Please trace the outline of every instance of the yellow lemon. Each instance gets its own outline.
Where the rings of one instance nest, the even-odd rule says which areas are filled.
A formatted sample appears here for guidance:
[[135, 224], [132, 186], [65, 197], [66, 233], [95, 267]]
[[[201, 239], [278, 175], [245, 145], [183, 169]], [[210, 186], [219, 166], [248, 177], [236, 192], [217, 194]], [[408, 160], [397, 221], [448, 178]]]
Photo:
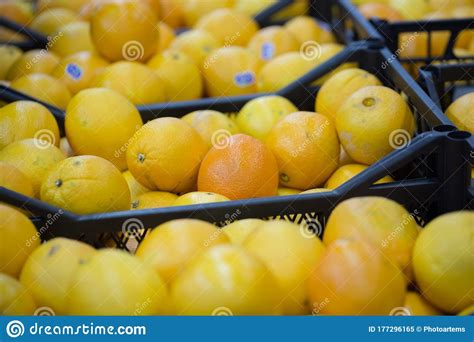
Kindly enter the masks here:
[[318, 193], [331, 191], [330, 189], [324, 188], [313, 188], [315, 189], [310, 189], [302, 192], [299, 194], [305, 194]]
[[20, 278], [21, 283], [30, 290], [38, 306], [50, 307], [56, 315], [63, 315], [67, 313], [66, 298], [67, 294], [74, 285], [73, 279], [81, 263], [85, 262], [89, 258], [95, 253], [95, 249], [84, 243], [78, 241], [62, 238], [55, 238], [43, 244], [32, 252], [27, 260], [22, 270]]
[[242, 245], [247, 238], [260, 227], [267, 222], [260, 219], [244, 219], [242, 220], [238, 220], [231, 223], [223, 227], [223, 231], [227, 236], [232, 244], [237, 245]]
[[153, 69], [161, 80], [163, 85], [165, 97], [167, 101], [181, 101], [197, 99], [202, 97], [203, 89], [203, 83], [199, 69], [187, 55], [177, 51], [164, 51], [164, 52], [153, 57], [148, 63], [148, 68]]
[[283, 187], [279, 187], [277, 192], [277, 196], [284, 196], [295, 195], [301, 193], [301, 191], [297, 189]]
[[32, 21], [30, 25], [31, 29], [35, 30], [47, 36], [52, 36], [60, 31], [61, 27], [78, 20], [77, 14], [71, 10], [66, 8], [59, 7], [55, 8], [48, 9], [38, 14]]
[[403, 308], [407, 310], [410, 315], [415, 316], [430, 316], [441, 315], [442, 313], [428, 302], [419, 294], [413, 291], [408, 291], [406, 295], [404, 303]]
[[1, 248], [0, 259], [0, 272], [5, 273], [13, 277], [18, 277], [22, 268], [28, 257], [40, 244], [40, 239], [35, 239], [37, 236], [37, 230], [31, 221], [21, 212], [6, 205], [0, 203], [0, 214], [2, 218], [0, 222], [0, 244]]
[[67, 137], [64, 137], [60, 139], [60, 146], [59, 144], [60, 149], [66, 157], [71, 157], [75, 155], [74, 152], [71, 147], [68, 140], [67, 141]]
[[17, 101], [6, 105], [0, 109], [0, 150], [12, 142], [30, 138], [34, 138], [43, 140], [57, 146], [59, 145], [59, 130], [58, 125], [54, 117], [48, 109], [42, 105], [38, 103], [30, 101]]
[[193, 0], [185, 0], [187, 1], [182, 1], [181, 6], [183, 11], [184, 19], [186, 26], [191, 27], [195, 25], [201, 17], [217, 9], [228, 7], [232, 7], [233, 1], [235, 0], [215, 0], [211, 1]]
[[173, 206], [178, 197], [177, 195], [172, 193], [159, 191], [150, 191], [137, 196], [135, 200], [132, 201], [132, 209], [137, 209], [156, 208]]
[[274, 95], [259, 97], [248, 102], [240, 111], [237, 115], [236, 120], [237, 124], [242, 132], [264, 141], [275, 124], [279, 120], [287, 115], [299, 111], [290, 101], [283, 97]]
[[5, 316], [31, 315], [35, 312], [36, 306], [35, 302], [29, 290], [28, 290], [16, 279], [6, 274], [0, 273], [0, 292], [2, 295], [0, 298], [0, 315]]
[[95, 48], [91, 38], [90, 25], [88, 22], [76, 21], [77, 22], [72, 22], [60, 28], [57, 34], [50, 43], [50, 50], [59, 56], [64, 57], [78, 52], [85, 51], [95, 52]]
[[76, 154], [82, 155], [86, 154], [95, 155], [107, 159], [113, 163], [122, 171], [126, 169], [126, 160], [125, 153], [134, 136], [135, 132], [142, 126], [142, 120], [138, 111], [131, 102], [118, 93], [109, 89], [99, 88], [92, 88], [81, 91], [73, 97], [66, 111], [65, 127], [68, 140]]
[[213, 203], [217, 202], [230, 201], [227, 197], [216, 193], [195, 191], [197, 192], [190, 192], [180, 196], [175, 200], [174, 205], [179, 206], [196, 204]]
[[110, 162], [102, 158], [94, 156], [78, 156], [68, 158], [52, 167], [44, 178], [41, 187], [41, 200], [77, 214], [86, 214], [126, 210], [130, 209], [130, 193], [127, 183], [118, 169]]
[[7, 80], [7, 75], [12, 65], [14, 65], [17, 60], [21, 57], [23, 53], [22, 50], [15, 46], [11, 45], [0, 45], [0, 80]]
[[307, 16], [298, 16], [294, 18], [285, 23], [284, 28], [290, 32], [298, 41], [300, 45], [311, 42], [315, 42], [319, 44], [328, 43], [333, 43], [337, 41], [330, 31], [322, 27], [314, 18]]
[[176, 50], [182, 52], [192, 59], [198, 68], [202, 68], [203, 63], [206, 58], [211, 52], [213, 50], [219, 48], [219, 43], [209, 32], [202, 30], [193, 29], [179, 34], [171, 44], [169, 49]]
[[[330, 189], [335, 189], [352, 178], [366, 169], [367, 169], [367, 165], [355, 164], [345, 164], [347, 165], [340, 166], [331, 176], [325, 183], [325, 188]], [[374, 183], [376, 184], [385, 183], [394, 181], [390, 176], [386, 176]]]
[[133, 176], [129, 170], [122, 172], [122, 174], [128, 184], [131, 195], [131, 199], [132, 203], [137, 199], [137, 197], [143, 194], [151, 191], [136, 180]]
[[469, 93], [462, 96], [453, 102], [446, 110], [446, 114], [449, 119], [461, 130], [465, 130], [470, 132], [470, 133], [474, 134], [474, 93]]
[[247, 47], [256, 54], [263, 61], [268, 61], [279, 55], [289, 52], [298, 51], [299, 47], [299, 44], [296, 38], [287, 30], [280, 26], [269, 26], [258, 31], [250, 40]]
[[13, 166], [4, 162], [0, 162], [0, 187], [4, 187], [8, 189], [22, 194], [30, 197], [34, 197], [33, 185], [26, 175]]
[[161, 20], [158, 24], [159, 35], [160, 39], [159, 40], [157, 52], [161, 52], [167, 49], [171, 44], [172, 43], [176, 36], [172, 28], [162, 21]]
[[35, 196], [39, 198], [40, 187], [44, 177], [49, 170], [57, 163], [65, 159], [65, 156], [58, 147], [42, 140], [34, 139], [25, 139], [10, 144], [6, 147], [0, 150], [0, 161], [10, 164], [15, 167], [27, 177], [32, 183]]

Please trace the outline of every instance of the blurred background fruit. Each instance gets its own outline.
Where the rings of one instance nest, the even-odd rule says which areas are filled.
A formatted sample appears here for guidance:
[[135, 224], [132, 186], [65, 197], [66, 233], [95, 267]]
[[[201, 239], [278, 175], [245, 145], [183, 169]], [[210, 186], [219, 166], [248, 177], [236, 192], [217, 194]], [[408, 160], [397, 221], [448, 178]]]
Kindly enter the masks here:
[[0, 298], [0, 314], [3, 316], [11, 316], [32, 315], [35, 311], [36, 305], [30, 292], [16, 279], [4, 273], [0, 273], [0, 292], [2, 295]]

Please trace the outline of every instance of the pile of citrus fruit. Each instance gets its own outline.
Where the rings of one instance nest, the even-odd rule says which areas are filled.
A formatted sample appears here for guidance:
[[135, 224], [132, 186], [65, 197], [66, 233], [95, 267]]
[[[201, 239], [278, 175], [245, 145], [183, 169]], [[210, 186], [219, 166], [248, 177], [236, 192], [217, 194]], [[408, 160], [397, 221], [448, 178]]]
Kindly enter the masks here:
[[[301, 111], [285, 97], [262, 94], [231, 114], [206, 109], [184, 113], [182, 117], [161, 117], [144, 123], [136, 105], [198, 99], [204, 96], [227, 96], [279, 90], [341, 51], [332, 34], [305, 13], [308, 1], [296, 1], [274, 19], [291, 18], [284, 25], [259, 28], [252, 16], [274, 1], [114, 0], [39, 0], [35, 12], [26, 1], [9, 0], [0, 2], [0, 13], [50, 37], [47, 49], [23, 52], [11, 46], [0, 46], [0, 80], [11, 87], [65, 110], [64, 135], [52, 113], [39, 102], [21, 101], [0, 104], [0, 186], [78, 215], [190, 205], [275, 196], [293, 196], [334, 190], [399, 147], [399, 140], [409, 141], [416, 130], [414, 116], [403, 94], [385, 86], [380, 78], [347, 62], [313, 84], [320, 86], [312, 111]], [[31, 315], [43, 307], [58, 315], [253, 315], [260, 314], [289, 315], [324, 314], [339, 315], [454, 314], [473, 311], [473, 212], [461, 211], [439, 216], [421, 230], [414, 215], [394, 201], [379, 197], [358, 197], [341, 202], [332, 212], [323, 231], [322, 221], [306, 217], [301, 225], [283, 220], [240, 219], [238, 211], [222, 229], [208, 222], [183, 218], [141, 232], [145, 238], [128, 253], [112, 248], [97, 249], [77, 240], [55, 238], [43, 243], [29, 213], [0, 202], [0, 315]], [[446, 113], [459, 128], [472, 131], [472, 97], [470, 93], [456, 100]], [[367, 15], [398, 12], [387, 5], [371, 10], [366, 3], [360, 9]], [[22, 40], [19, 34], [1, 28], [0, 39]], [[176, 36], [174, 28], [187, 26], [188, 30]], [[376, 183], [394, 182], [388, 174]], [[311, 54], [304, 53], [310, 42]]]

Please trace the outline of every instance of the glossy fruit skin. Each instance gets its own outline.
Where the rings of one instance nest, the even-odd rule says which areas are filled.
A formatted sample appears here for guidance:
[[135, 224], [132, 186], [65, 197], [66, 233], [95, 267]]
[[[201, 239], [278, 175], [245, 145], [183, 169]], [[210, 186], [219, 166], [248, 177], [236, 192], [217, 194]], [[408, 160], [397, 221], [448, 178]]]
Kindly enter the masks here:
[[10, 316], [31, 315], [35, 312], [36, 306], [35, 302], [30, 292], [16, 279], [6, 274], [0, 272], [0, 292], [2, 295], [0, 298], [0, 315], [5, 316]]
[[185, 194], [178, 197], [174, 203], [175, 206], [189, 205], [198, 204], [213, 203], [217, 202], [230, 201], [227, 197], [219, 194], [208, 192], [202, 192], [196, 191], [194, 192], [190, 192]]
[[38, 14], [32, 21], [30, 25], [32, 29], [42, 33], [47, 36], [52, 36], [57, 33], [58, 33], [61, 27], [78, 20], [78, 17], [75, 12], [65, 8], [52, 8], [44, 11]]
[[333, 124], [324, 116], [320, 114], [311, 112], [296, 112], [286, 116], [277, 122], [269, 134], [266, 142], [277, 160], [279, 168], [279, 173], [280, 185], [302, 190], [314, 188], [324, 183], [324, 182], [338, 166], [339, 153], [339, 141]]
[[27, 217], [19, 211], [9, 206], [0, 203], [0, 215], [2, 219], [0, 222], [0, 239], [1, 243], [0, 264], [0, 272], [14, 277], [18, 277], [25, 262], [34, 249], [40, 245], [40, 241], [37, 237], [37, 231], [35, 227]]
[[258, 25], [252, 17], [234, 9], [225, 8], [221, 8], [210, 13], [202, 17], [195, 26], [196, 29], [201, 29], [210, 33], [215, 37], [221, 46], [230, 46], [234, 45], [239, 46], [246, 46], [249, 41], [258, 31]]
[[337, 42], [331, 32], [320, 26], [316, 20], [312, 17], [304, 15], [302, 16], [298, 16], [293, 18], [286, 23], [285, 22], [284, 28], [290, 32], [298, 41], [300, 45], [311, 40], [320, 44], [327, 43], [333, 43]]
[[122, 172], [122, 174], [128, 184], [131, 195], [131, 201], [133, 202], [138, 196], [151, 191], [151, 190], [147, 188], [137, 181], [133, 176], [129, 170]]
[[159, 32], [156, 24], [158, 21], [156, 14], [149, 10], [148, 6], [145, 6], [139, 2], [113, 2], [107, 3], [102, 6], [96, 11], [91, 20], [91, 33], [92, 39], [99, 53], [107, 59], [113, 62], [121, 60], [138, 61], [144, 62], [148, 59], [157, 51], [159, 39]]
[[36, 50], [31, 50], [24, 53], [12, 64], [8, 71], [7, 76], [7, 80], [11, 81], [23, 76], [28, 75], [34, 73], [39, 73], [50, 74], [59, 63], [59, 57], [54, 53], [49, 51], [34, 49]]
[[415, 244], [413, 255], [413, 267], [417, 283], [423, 296], [432, 304], [448, 313], [456, 313], [473, 304], [473, 298], [469, 295], [472, 291], [472, 280], [474, 276], [474, 263], [471, 253], [474, 247], [474, 214], [469, 211], [462, 211], [442, 215], [430, 222], [421, 232]]
[[231, 46], [218, 49], [210, 53], [204, 61], [202, 70], [205, 83], [206, 94], [211, 97], [242, 95], [258, 92], [256, 83], [257, 77], [261, 64], [257, 56], [247, 49], [236, 46]]
[[473, 120], [474, 114], [474, 93], [469, 93], [460, 97], [452, 103], [446, 110], [446, 114], [449, 119], [461, 130], [465, 130], [474, 135], [474, 124]]
[[332, 212], [326, 225], [323, 242], [327, 245], [339, 239], [347, 239], [360, 238], [376, 247], [388, 258], [408, 274], [410, 273], [410, 266], [414, 244], [418, 235], [418, 227], [414, 215], [409, 213], [406, 209], [396, 202], [382, 197], [374, 197], [358, 197], [346, 200], [340, 203]]
[[220, 46], [218, 42], [209, 32], [202, 30], [195, 29], [191, 29], [191, 30], [184, 32], [177, 36], [175, 40], [170, 44], [170, 49], [179, 51], [185, 54], [194, 61], [195, 65], [201, 70], [203, 66], [203, 63], [206, 58], [211, 52], [211, 51], [219, 48]]
[[8, 189], [22, 194], [30, 197], [34, 197], [33, 185], [26, 175], [24, 174], [15, 167], [9, 164], [4, 162], [0, 162], [0, 187], [4, 187]]
[[212, 110], [200, 110], [189, 113], [182, 117], [182, 119], [193, 127], [200, 135], [206, 143], [209, 149], [219, 143], [219, 138], [228, 136], [239, 133], [239, 127], [226, 115], [220, 112]]
[[261, 314], [270, 315], [279, 313], [277, 306], [281, 296], [281, 292], [273, 276], [260, 260], [238, 246], [222, 245], [210, 248], [197, 257], [181, 274], [171, 285], [171, 296], [176, 314], [181, 315], [256, 315]]
[[410, 140], [415, 128], [414, 118], [410, 108], [403, 98], [396, 92], [388, 87], [380, 86], [369, 86], [358, 90], [354, 93], [341, 105], [336, 114], [336, 127], [340, 141], [345, 150], [354, 161], [363, 164], [370, 165], [394, 150], [398, 143], [398, 137], [402, 137], [403, 143]]
[[56, 238], [46, 242], [36, 249], [32, 253], [27, 260], [22, 270], [20, 277], [21, 283], [30, 290], [38, 306], [47, 307], [53, 310], [56, 315], [63, 315], [67, 313], [66, 298], [69, 291], [75, 285], [73, 281], [80, 264], [86, 261], [95, 253], [95, 249], [88, 245], [78, 241], [62, 238]]
[[238, 126], [242, 131], [244, 133], [264, 141], [273, 127], [280, 119], [289, 114], [298, 111], [297, 107], [284, 97], [273, 95], [263, 96], [247, 102], [237, 115], [236, 121]]
[[297, 189], [283, 187], [279, 187], [278, 190], [277, 194], [278, 196], [282, 196], [295, 195], [301, 193], [301, 191]]
[[51, 144], [35, 139], [26, 139], [21, 141], [13, 142], [6, 147], [0, 150], [0, 161], [10, 164], [15, 167], [27, 177], [32, 183], [35, 196], [39, 198], [40, 188], [45, 176], [53, 166], [66, 158], [59, 148]]
[[60, 138], [58, 125], [52, 113], [45, 107], [37, 102], [29, 101], [15, 101], [0, 108], [0, 150], [12, 142], [30, 138], [39, 138], [59, 147]]
[[134, 105], [122, 95], [112, 90], [103, 88], [90, 88], [82, 91], [73, 97], [66, 111], [65, 127], [67, 137], [74, 151], [79, 155], [95, 155], [106, 159], [110, 161], [121, 171], [127, 169], [125, 153], [128, 145], [133, 138], [135, 133], [142, 127], [143, 123], [140, 114]]
[[203, 221], [192, 219], [179, 219], [167, 222], [158, 226], [147, 235], [136, 251], [136, 256], [154, 269], [162, 278], [168, 284], [174, 280], [187, 266], [187, 265], [206, 249], [221, 244], [225, 244], [229, 242], [227, 236], [220, 231], [217, 227], [209, 223]]
[[150, 68], [137, 62], [121, 61], [112, 64], [108, 66], [91, 81], [91, 86], [98, 88], [107, 88], [116, 91], [125, 97], [135, 105], [141, 105], [165, 102], [165, 90], [163, 84], [163, 80]]
[[306, 235], [301, 232], [301, 226], [297, 224], [280, 220], [266, 222], [260, 226], [249, 235], [242, 245], [247, 250], [258, 257], [273, 273], [286, 297], [282, 301], [279, 305], [282, 309], [283, 315], [295, 315], [306, 314], [311, 311], [307, 305], [308, 301], [306, 287], [306, 282], [314, 265], [319, 261], [324, 251], [325, 247], [319, 238], [315, 235]]
[[266, 222], [260, 219], [245, 219], [241, 220], [237, 220], [228, 224], [223, 228], [223, 232], [229, 237], [230, 241], [233, 245], [242, 245], [250, 235]]
[[173, 51], [165, 51], [154, 56], [148, 63], [148, 67], [154, 71], [161, 81], [163, 85], [164, 99], [171, 102], [198, 99], [202, 97], [203, 89], [203, 83], [199, 69], [189, 57], [181, 52]]
[[206, 144], [195, 130], [183, 120], [169, 117], [151, 120], [136, 133], [136, 138], [131, 141], [127, 149], [126, 156], [128, 168], [136, 179], [143, 185], [152, 190], [167, 191], [177, 193], [186, 192], [195, 190], [199, 166], [207, 150]]
[[[68, 294], [67, 306], [69, 315], [156, 315], [164, 312], [167, 300], [167, 289], [159, 275], [137, 258], [123, 251], [111, 249], [102, 249], [96, 253], [87, 261], [79, 266], [74, 281], [75, 285]], [[141, 276], [130, 277], [133, 273]]]
[[227, 139], [227, 143], [222, 146], [214, 147], [207, 153], [201, 164], [198, 179], [198, 190], [219, 193], [233, 200], [259, 197], [272, 196], [276, 195], [278, 184], [278, 169], [276, 160], [272, 153], [263, 143], [256, 139], [243, 134], [236, 134]]
[[92, 52], [88, 51], [83, 51], [68, 56], [60, 60], [59, 64], [52, 70], [51, 75], [60, 80], [67, 86], [73, 96], [82, 90], [89, 87], [92, 80], [96, 75], [103, 71], [103, 69], [110, 64], [106, 61]]
[[54, 44], [51, 44], [50, 50], [62, 58], [83, 51], [96, 52], [96, 48], [92, 40], [90, 30], [90, 25], [88, 22], [76, 21], [61, 27], [59, 32], [62, 32], [57, 35]]
[[66, 159], [52, 167], [47, 174], [44, 179], [41, 186], [41, 200], [77, 214], [87, 214], [125, 210], [130, 209], [130, 192], [127, 183], [118, 169], [110, 162], [102, 158], [95, 156], [77, 156]]
[[405, 300], [403, 307], [407, 309], [412, 316], [430, 316], [441, 315], [442, 313], [441, 311], [434, 307], [422, 297], [419, 293], [412, 291], [408, 291], [406, 295]]
[[379, 85], [383, 85], [376, 76], [375, 76], [362, 69], [354, 68], [349, 68], [341, 71], [335, 74], [324, 83], [318, 92], [315, 104], [315, 111], [326, 116], [335, 124], [336, 113], [345, 100], [356, 91], [366, 86]]
[[12, 81], [10, 86], [14, 89], [19, 91], [44, 102], [54, 105], [61, 109], [65, 109], [71, 99], [71, 94], [66, 86], [60, 81], [51, 76], [40, 73], [33, 73], [18, 78]]
[[394, 307], [402, 307], [406, 291], [406, 283], [402, 271], [382, 255], [380, 251], [368, 245], [362, 240], [337, 240], [327, 247], [319, 263], [317, 263], [308, 283], [309, 297], [315, 314], [330, 315], [388, 315]]
[[[325, 183], [324, 187], [328, 189], [335, 189], [366, 169], [367, 169], [367, 165], [357, 164], [352, 163], [348, 164], [342, 166], [337, 169]], [[386, 176], [374, 183], [374, 184], [378, 184], [391, 182], [395, 181], [390, 176]]]
[[268, 61], [279, 55], [289, 52], [298, 51], [299, 49], [299, 43], [292, 33], [280, 26], [275, 25], [263, 28], [253, 35], [248, 44], [247, 47], [264, 62]]
[[172, 193], [160, 191], [150, 191], [136, 197], [136, 198], [132, 203], [132, 209], [138, 209], [156, 208], [173, 206], [178, 197], [177, 195]]

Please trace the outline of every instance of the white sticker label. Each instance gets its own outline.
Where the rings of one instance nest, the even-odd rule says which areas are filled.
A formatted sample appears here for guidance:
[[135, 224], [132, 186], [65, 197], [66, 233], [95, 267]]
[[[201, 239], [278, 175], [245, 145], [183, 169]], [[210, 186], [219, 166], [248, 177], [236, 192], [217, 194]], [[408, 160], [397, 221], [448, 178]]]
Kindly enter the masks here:
[[234, 78], [234, 82], [237, 86], [242, 88], [250, 86], [254, 84], [256, 79], [254, 72], [250, 71], [245, 71], [243, 72], [237, 73]]
[[267, 61], [273, 58], [275, 54], [275, 45], [271, 42], [264, 42], [261, 48], [261, 57], [262, 59]]
[[73, 63], [69, 63], [66, 67], [66, 73], [74, 80], [78, 80], [82, 78], [83, 71], [82, 70], [79, 65]]

